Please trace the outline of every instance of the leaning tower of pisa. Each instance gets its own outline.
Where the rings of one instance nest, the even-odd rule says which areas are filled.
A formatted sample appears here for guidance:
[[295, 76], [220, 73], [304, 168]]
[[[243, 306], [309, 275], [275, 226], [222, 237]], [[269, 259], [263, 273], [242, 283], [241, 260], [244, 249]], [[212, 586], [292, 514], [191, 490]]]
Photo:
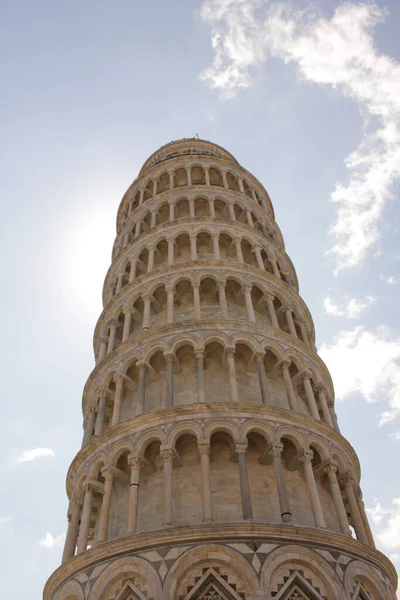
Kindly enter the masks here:
[[45, 585], [44, 600], [394, 600], [397, 580], [394, 568], [387, 558], [375, 549], [359, 486], [360, 466], [353, 448], [340, 433], [334, 409], [334, 392], [330, 374], [316, 352], [313, 320], [298, 292], [298, 281], [274, 215], [272, 204], [264, 187], [222, 147], [204, 140], [184, 139], [163, 146], [150, 156], [123, 198], [117, 214], [117, 234], [103, 292], [103, 308], [94, 333], [95, 366], [88, 379], [83, 394], [83, 443], [68, 472], [69, 521], [62, 563]]

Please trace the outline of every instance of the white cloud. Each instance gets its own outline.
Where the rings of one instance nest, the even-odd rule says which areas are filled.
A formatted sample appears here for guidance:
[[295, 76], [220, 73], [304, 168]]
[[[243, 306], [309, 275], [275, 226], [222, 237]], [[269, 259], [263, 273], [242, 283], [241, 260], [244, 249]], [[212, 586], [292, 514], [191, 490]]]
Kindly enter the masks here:
[[64, 533], [54, 537], [51, 533], [48, 532], [43, 539], [39, 540], [39, 544], [41, 548], [51, 549], [53, 548], [62, 547], [65, 541], [66, 534]]
[[336, 316], [340, 316], [352, 319], [357, 318], [369, 307], [376, 302], [377, 298], [372, 296], [368, 296], [364, 299], [358, 300], [355, 298], [351, 299], [347, 304], [339, 306], [329, 297], [324, 299], [324, 306], [325, 310], [328, 315]]
[[0, 516], [0, 526], [4, 524], [12, 521], [11, 517], [8, 517]]
[[357, 103], [364, 118], [374, 119], [375, 129], [365, 134], [358, 148], [344, 160], [349, 173], [346, 181], [337, 183], [331, 197], [337, 206], [337, 216], [331, 232], [336, 241], [331, 251], [336, 261], [335, 272], [358, 264], [364, 259], [367, 249], [379, 239], [379, 223], [385, 203], [392, 193], [393, 183], [400, 175], [400, 64], [379, 52], [375, 46], [372, 34], [375, 27], [384, 21], [388, 13], [373, 2], [355, 4], [346, 2], [338, 6], [330, 20], [318, 17], [310, 11], [299, 11], [282, 4], [265, 0], [204, 0], [200, 15], [212, 27], [212, 45], [215, 53], [212, 66], [201, 73], [200, 78], [227, 98], [234, 96], [238, 89], [252, 86], [252, 74], [270, 56], [280, 58], [286, 63], [295, 63], [302, 78], [307, 81], [336, 88]]
[[49, 448], [35, 448], [28, 450], [24, 451], [21, 455], [17, 457], [17, 462], [30, 462], [45, 457], [55, 457], [55, 454], [53, 450]]
[[374, 524], [379, 526], [384, 522], [382, 526], [377, 531], [375, 537], [378, 545], [385, 551], [392, 551], [394, 558], [400, 551], [400, 498], [395, 498], [389, 508], [383, 508], [376, 499], [374, 508], [367, 508], [367, 512]]
[[335, 386], [336, 399], [341, 400], [356, 394], [361, 394], [369, 404], [383, 398], [388, 401], [389, 406], [380, 416], [380, 425], [393, 420], [400, 412], [400, 366], [397, 362], [400, 358], [400, 338], [392, 338], [386, 328], [382, 326], [374, 332], [366, 330], [364, 326], [358, 326], [351, 330], [341, 330], [335, 337], [332, 344], [323, 344], [318, 351], [330, 370]]
[[394, 441], [400, 441], [400, 430], [398, 431], [389, 433], [388, 435], [391, 440]]

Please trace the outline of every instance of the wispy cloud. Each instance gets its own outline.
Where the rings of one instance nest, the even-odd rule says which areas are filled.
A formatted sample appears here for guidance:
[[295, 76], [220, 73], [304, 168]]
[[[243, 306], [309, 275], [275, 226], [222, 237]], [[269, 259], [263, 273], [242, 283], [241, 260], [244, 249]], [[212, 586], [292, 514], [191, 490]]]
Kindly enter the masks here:
[[6, 523], [8, 523], [12, 521], [12, 518], [10, 517], [0, 516], [0, 526]]
[[373, 29], [386, 18], [387, 12], [375, 3], [342, 3], [335, 11], [331, 19], [320, 18], [310, 11], [298, 11], [285, 4], [263, 0], [204, 0], [200, 16], [211, 25], [214, 56], [212, 66], [201, 73], [200, 78], [226, 98], [234, 96], [239, 89], [252, 85], [254, 72], [271, 56], [280, 58], [286, 63], [295, 63], [303, 80], [335, 88], [357, 103], [367, 125], [369, 119], [375, 126], [365, 133], [359, 147], [344, 160], [349, 174], [345, 181], [337, 183], [330, 198], [337, 205], [336, 220], [331, 231], [336, 241], [331, 249], [335, 262], [335, 272], [359, 264], [364, 258], [367, 251], [379, 238], [379, 224], [386, 201], [391, 196], [394, 182], [400, 175], [400, 64], [393, 59], [379, 52], [374, 43]]
[[345, 317], [351, 319], [356, 319], [369, 307], [376, 302], [377, 298], [372, 296], [368, 296], [364, 299], [359, 299], [353, 298], [346, 303], [342, 303], [340, 306], [333, 300], [329, 297], [324, 299], [324, 307], [327, 314], [333, 316]]
[[382, 506], [378, 500], [375, 501], [375, 506], [371, 508], [367, 508], [367, 513], [372, 521], [373, 524], [377, 526], [377, 532], [375, 536], [378, 545], [386, 552], [392, 552], [391, 558], [394, 559], [399, 556], [400, 550], [400, 498], [394, 498], [392, 505], [388, 508]]
[[52, 448], [34, 448], [25, 451], [19, 456], [16, 458], [17, 462], [29, 462], [37, 460], [41, 458], [48, 457], [55, 457], [55, 454]]
[[332, 344], [323, 344], [319, 350], [320, 355], [327, 364], [335, 383], [336, 398], [340, 400], [360, 393], [368, 403], [377, 402], [381, 394], [388, 401], [389, 407], [380, 416], [379, 424], [381, 425], [392, 420], [400, 414], [400, 366], [397, 362], [400, 358], [400, 338], [392, 338], [386, 327], [379, 327], [375, 332], [369, 331], [364, 326], [358, 326], [351, 330], [341, 330], [335, 337]]
[[53, 536], [52, 534], [48, 532], [43, 539], [39, 540], [38, 544], [41, 548], [50, 549], [60, 547], [62, 547], [65, 541], [66, 534], [65, 533], [61, 533], [61, 534], [57, 536]]

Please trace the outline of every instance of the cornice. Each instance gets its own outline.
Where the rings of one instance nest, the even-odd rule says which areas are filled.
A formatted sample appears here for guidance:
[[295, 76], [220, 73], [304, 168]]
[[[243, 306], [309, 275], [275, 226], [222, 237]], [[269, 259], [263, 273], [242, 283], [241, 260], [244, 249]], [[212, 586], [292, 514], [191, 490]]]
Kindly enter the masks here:
[[255, 523], [216, 523], [192, 526], [182, 526], [178, 528], [167, 528], [145, 533], [140, 533], [115, 540], [101, 543], [83, 553], [76, 556], [57, 569], [51, 576], [47, 582], [44, 591], [44, 600], [51, 600], [54, 593], [60, 585], [77, 574], [84, 569], [92, 567], [101, 562], [127, 554], [152, 550], [165, 545], [194, 544], [211, 543], [221, 545], [231, 542], [246, 541], [246, 540], [279, 543], [285, 542], [308, 547], [313, 549], [317, 546], [349, 555], [355, 559], [365, 561], [382, 572], [388, 575], [395, 590], [397, 586], [397, 575], [394, 567], [387, 557], [377, 550], [359, 541], [341, 534], [328, 531], [291, 525], [263, 524]]

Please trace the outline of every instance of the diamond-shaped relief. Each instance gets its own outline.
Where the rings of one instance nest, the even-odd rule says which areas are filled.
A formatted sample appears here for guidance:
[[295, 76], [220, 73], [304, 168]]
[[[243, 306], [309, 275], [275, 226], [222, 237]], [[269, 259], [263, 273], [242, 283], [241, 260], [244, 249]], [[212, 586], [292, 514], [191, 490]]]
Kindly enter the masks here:
[[168, 568], [164, 561], [163, 561], [160, 566], [158, 570], [158, 572], [162, 581], [164, 581], [165, 577], [168, 572]]
[[261, 562], [257, 554], [254, 554], [252, 562], [252, 565], [256, 572], [259, 573], [261, 568]]

